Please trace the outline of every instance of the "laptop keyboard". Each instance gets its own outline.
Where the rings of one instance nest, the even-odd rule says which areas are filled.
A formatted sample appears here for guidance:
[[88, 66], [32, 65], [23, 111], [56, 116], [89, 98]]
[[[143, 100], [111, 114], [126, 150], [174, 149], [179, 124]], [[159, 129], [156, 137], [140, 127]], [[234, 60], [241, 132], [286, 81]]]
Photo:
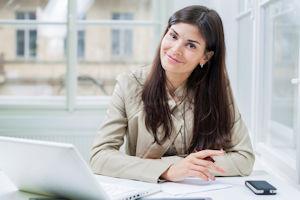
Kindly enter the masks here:
[[107, 183], [101, 183], [102, 186], [105, 191], [112, 199], [125, 200], [132, 200], [137, 199], [148, 194], [148, 192], [143, 190], [139, 190], [135, 188], [126, 186], [113, 184]]

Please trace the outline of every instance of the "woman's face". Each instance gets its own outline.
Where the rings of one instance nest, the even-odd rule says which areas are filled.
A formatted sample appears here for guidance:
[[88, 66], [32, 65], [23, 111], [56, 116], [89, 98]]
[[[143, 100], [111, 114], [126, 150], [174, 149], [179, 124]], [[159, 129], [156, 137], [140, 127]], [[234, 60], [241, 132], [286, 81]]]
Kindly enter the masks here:
[[163, 67], [167, 74], [178, 74], [187, 75], [191, 74], [194, 69], [200, 64], [205, 64], [207, 61], [205, 54], [205, 42], [196, 26], [184, 23], [179, 23], [171, 26], [166, 34], [162, 40], [160, 50], [160, 55], [162, 67]]

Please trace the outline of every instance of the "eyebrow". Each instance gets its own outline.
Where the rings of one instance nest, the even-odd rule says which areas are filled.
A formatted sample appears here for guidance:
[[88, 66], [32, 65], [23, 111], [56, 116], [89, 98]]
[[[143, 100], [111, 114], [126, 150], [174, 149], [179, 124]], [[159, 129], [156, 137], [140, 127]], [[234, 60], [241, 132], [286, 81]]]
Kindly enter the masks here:
[[[187, 41], [189, 42], [196, 43], [200, 45], [200, 43], [199, 42], [194, 40], [188, 39]], [[173, 28], [170, 28], [178, 37], [179, 35]]]

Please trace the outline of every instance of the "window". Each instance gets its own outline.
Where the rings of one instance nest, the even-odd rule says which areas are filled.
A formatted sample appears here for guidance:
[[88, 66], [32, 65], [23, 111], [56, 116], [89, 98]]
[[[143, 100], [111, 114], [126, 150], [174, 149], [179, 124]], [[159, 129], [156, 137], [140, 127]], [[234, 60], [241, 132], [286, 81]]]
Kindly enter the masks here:
[[[243, 66], [238, 66], [240, 70], [237, 75], [241, 77], [238, 87], [242, 84], [249, 85], [243, 89], [252, 90], [252, 92], [243, 91], [239, 91], [240, 95], [250, 93], [242, 99], [244, 107], [247, 105], [253, 107], [248, 110], [251, 121], [250, 129], [254, 134], [255, 151], [261, 156], [263, 161], [269, 165], [273, 171], [277, 172], [283, 177], [295, 182], [300, 183], [300, 159], [299, 148], [300, 142], [299, 137], [300, 95], [299, 91], [300, 45], [300, 40], [299, 5], [297, 0], [271, 0], [262, 2], [254, 1], [256, 5], [250, 12], [244, 12], [241, 17], [249, 15], [249, 19], [241, 22], [245, 30], [244, 34], [249, 34], [239, 41], [239, 47], [238, 52], [242, 52], [238, 59], [244, 60]], [[250, 43], [245, 45], [242, 43]]]
[[237, 94], [236, 96], [238, 104], [239, 109], [246, 124], [250, 129], [251, 123], [252, 112], [251, 108], [252, 100], [251, 102], [252, 92], [252, 67], [253, 35], [253, 22], [251, 18], [251, 13], [249, 12], [246, 14], [244, 14], [238, 17], [238, 53], [237, 58], [238, 62], [237, 71], [238, 76], [237, 77]]
[[[36, 57], [37, 47], [37, 29], [25, 28], [23, 29], [17, 29], [16, 32], [16, 53], [17, 57], [26, 58], [34, 58]], [[35, 20], [36, 18], [35, 12], [23, 12], [20, 11], [16, 12], [16, 19], [19, 20]]]
[[[85, 32], [84, 30], [81, 30], [77, 31], [77, 57], [80, 59], [84, 59], [85, 53]], [[64, 54], [67, 55], [67, 40], [68, 39], [64, 38]]]
[[0, 54], [2, 54], [1, 64], [3, 69], [1, 73], [3, 78], [0, 87], [0, 100], [6, 103], [6, 98], [11, 98], [18, 102], [24, 102], [20, 97], [29, 99], [29, 104], [33, 103], [32, 99], [37, 98], [50, 98], [57, 97], [62, 100], [65, 95], [65, 90], [63, 86], [65, 82], [66, 62], [66, 56], [64, 55], [63, 42], [67, 34], [66, 23], [67, 0], [53, 1], [46, 0], [42, 1], [29, 0], [25, 1], [11, 1], [7, 0], [0, 2], [0, 37], [3, 40], [0, 45]]
[[[112, 93], [118, 74], [149, 64], [152, 58], [161, 34], [161, 27], [159, 15], [160, 11], [158, 1], [144, 0], [118, 0], [106, 1], [102, 0], [92, 1], [70, 1], [66, 0], [52, 1], [48, 0], [40, 1], [33, 0], [23, 1], [11, 1], [7, 0], [0, 3], [0, 37], [5, 39], [6, 43], [0, 43], [0, 54], [3, 54], [4, 83], [0, 84], [0, 100], [8, 97], [14, 98], [17, 104], [19, 96], [27, 96], [28, 99], [36, 97], [42, 98], [57, 99], [61, 102], [66, 99], [73, 99], [69, 102], [75, 102], [83, 96], [93, 99], [102, 96], [107, 96]], [[68, 4], [73, 5], [72, 9], [68, 10]], [[74, 41], [74, 33], [77, 34], [77, 41]], [[72, 40], [68, 46], [67, 42], [68, 39]], [[72, 104], [68, 102], [59, 106]]]
[[265, 163], [271, 167], [273, 171], [277, 172], [283, 177], [295, 182], [300, 183], [300, 124], [300, 92], [299, 88], [300, 78], [300, 24], [299, 20], [300, 16], [300, 7], [297, 0], [279, 0], [255, 1], [241, 0], [239, 3], [240, 16], [237, 17], [239, 26], [238, 63], [238, 103], [240, 103], [240, 109], [245, 118], [248, 125], [254, 136], [254, 143], [255, 150]]
[[77, 32], [78, 47], [76, 48], [78, 48], [77, 51], [77, 56], [80, 58], [84, 58], [85, 50], [85, 31], [83, 30], [81, 30]]
[[252, 0], [240, 0], [238, 1], [239, 7], [239, 12], [242, 13], [249, 11], [249, 9], [251, 9], [253, 5], [254, 1]]
[[[4, 135], [72, 143], [77, 146], [85, 158], [88, 158], [89, 147], [94, 136], [95, 131], [101, 121], [107, 105], [115, 83], [116, 76], [121, 73], [150, 63], [155, 48], [159, 41], [161, 24], [158, 18], [161, 6], [157, 4], [161, 1], [143, 0], [105, 0], [89, 1], [67, 0], [1, 0], [0, 5], [0, 44], [0, 103], [1, 111], [0, 129], [5, 131]], [[132, 29], [129, 50], [124, 52], [132, 52], [130, 60], [126, 60], [122, 57], [118, 59], [113, 59], [111, 47], [111, 29]], [[15, 9], [22, 10], [36, 10], [36, 21], [17, 20]], [[134, 13], [135, 19], [128, 22], [116, 21], [112, 19], [112, 12], [129, 13]], [[36, 59], [16, 59], [17, 43], [19, 54], [26, 56], [31, 54], [29, 48], [36, 46]], [[36, 34], [31, 33], [27, 30], [36, 30]], [[72, 41], [66, 45], [65, 38]], [[71, 14], [67, 17], [68, 10]], [[129, 46], [127, 43], [122, 46]], [[86, 16], [83, 20], [82, 16]]]
[[17, 30], [17, 55], [18, 56], [20, 57], [25, 55], [25, 31], [23, 30]]
[[266, 145], [274, 149], [280, 149], [281, 154], [291, 161], [289, 163], [292, 168], [295, 168], [296, 154], [296, 141], [297, 136], [296, 127], [298, 122], [296, 121], [297, 111], [297, 100], [299, 96], [297, 89], [290, 81], [294, 78], [298, 78], [299, 64], [300, 41], [299, 36], [300, 32], [299, 30], [300, 24], [298, 20], [300, 16], [296, 9], [297, 7], [294, 1], [288, 1], [291, 3], [287, 3], [283, 1], [276, 1], [266, 7], [264, 19], [264, 49], [265, 55], [263, 60], [265, 68], [261, 71], [264, 76], [264, 101], [266, 106], [265, 111], [265, 119], [266, 121], [264, 129], [268, 134], [265, 141]]
[[108, 1], [101, 0], [97, 1], [93, 1], [87, 8], [83, 9], [82, 13], [78, 13], [77, 20], [81, 15], [86, 17], [82, 20], [78, 20], [78, 26], [79, 30], [84, 30], [85, 40], [85, 47], [84, 45], [85, 54], [84, 59], [78, 59], [77, 89], [76, 93], [79, 99], [85, 99], [94, 96], [107, 96], [112, 94], [116, 82], [116, 78], [118, 74], [150, 64], [161, 35], [160, 30], [160, 25], [157, 20], [159, 9], [153, 9], [158, 2], [149, 0], [128, 0], [120, 1], [116, 0]]
[[[112, 56], [116, 57], [120, 57], [131, 56], [133, 53], [133, 34], [132, 29], [126, 28], [113, 28], [111, 34], [111, 38], [112, 38], [111, 42]], [[131, 13], [113, 13], [112, 15], [112, 19], [115, 20], [133, 20], [133, 14]]]

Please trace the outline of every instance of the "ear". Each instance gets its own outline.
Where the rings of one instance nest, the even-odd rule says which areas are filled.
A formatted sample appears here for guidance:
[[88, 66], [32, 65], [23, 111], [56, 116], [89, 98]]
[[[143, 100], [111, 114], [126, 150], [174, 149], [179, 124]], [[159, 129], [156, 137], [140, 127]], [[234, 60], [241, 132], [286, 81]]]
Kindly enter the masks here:
[[210, 52], [206, 52], [205, 55], [205, 60], [206, 62], [209, 61], [214, 54], [214, 51], [208, 51]]
[[202, 63], [204, 65], [205, 64], [209, 61], [214, 54], [214, 52], [212, 51], [207, 52], [205, 53], [204, 58], [203, 57], [199, 64], [201, 65]]

